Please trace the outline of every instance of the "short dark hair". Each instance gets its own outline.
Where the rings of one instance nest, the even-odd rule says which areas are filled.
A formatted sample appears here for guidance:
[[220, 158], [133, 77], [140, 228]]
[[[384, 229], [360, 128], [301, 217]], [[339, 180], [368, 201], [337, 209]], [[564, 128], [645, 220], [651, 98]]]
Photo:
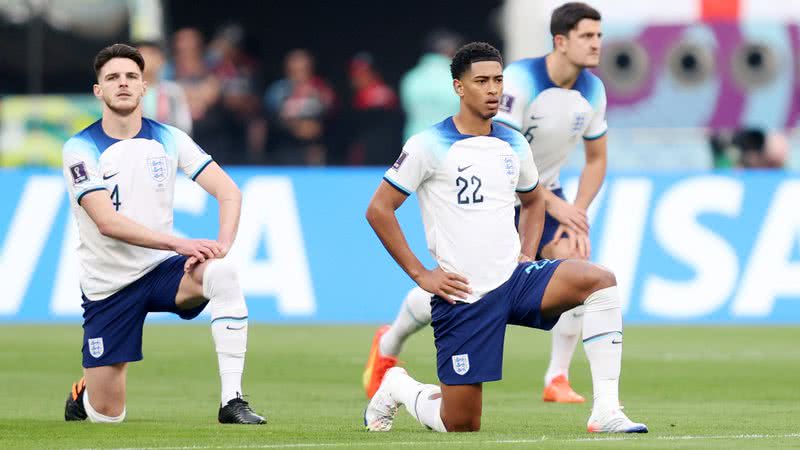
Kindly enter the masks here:
[[96, 77], [98, 77], [103, 66], [112, 59], [117, 58], [126, 58], [134, 61], [143, 73], [145, 65], [143, 58], [137, 49], [131, 46], [125, 44], [117, 43], [104, 48], [97, 54], [94, 60], [94, 66]]
[[601, 14], [595, 9], [585, 3], [579, 2], [570, 2], [562, 5], [554, 10], [551, 17], [550, 30], [552, 37], [560, 34], [566, 36], [572, 30], [576, 28], [578, 23], [583, 19], [587, 19], [601, 21]]
[[472, 62], [493, 61], [499, 62], [502, 66], [503, 61], [499, 51], [491, 45], [485, 42], [471, 42], [461, 47], [453, 58], [450, 66], [453, 79], [459, 79], [466, 71], [470, 69]]

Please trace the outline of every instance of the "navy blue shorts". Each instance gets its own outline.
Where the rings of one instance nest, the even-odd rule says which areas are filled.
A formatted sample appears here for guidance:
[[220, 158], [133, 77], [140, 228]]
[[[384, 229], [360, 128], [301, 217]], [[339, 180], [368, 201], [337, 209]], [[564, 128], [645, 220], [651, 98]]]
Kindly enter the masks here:
[[[560, 224], [559, 221], [546, 212], [545, 213], [545, 220], [542, 234], [536, 254], [536, 259], [541, 259], [541, 251], [545, 245], [553, 241], [554, 234]], [[566, 200], [561, 188], [557, 188], [551, 192], [562, 199]], [[518, 205], [515, 209], [515, 223], [518, 228], [520, 208]]]
[[534, 262], [522, 263], [518, 265], [509, 280], [474, 303], [461, 303], [451, 304], [436, 296], [432, 300], [432, 322], [437, 352], [438, 377], [442, 383], [449, 385], [465, 385], [500, 380], [502, 376], [502, 363], [505, 332], [507, 324], [550, 330], [556, 323], [559, 317], [545, 318], [540, 315], [541, 303], [546, 288], [554, 272], [563, 260], [541, 260]]
[[83, 368], [89, 368], [142, 360], [142, 336], [144, 321], [148, 312], [172, 312], [187, 320], [194, 318], [202, 312], [207, 302], [193, 309], [179, 310], [175, 303], [175, 299], [184, 271], [185, 256], [177, 255], [164, 261], [144, 276], [104, 300], [92, 301], [83, 296], [84, 321], [83, 354]]

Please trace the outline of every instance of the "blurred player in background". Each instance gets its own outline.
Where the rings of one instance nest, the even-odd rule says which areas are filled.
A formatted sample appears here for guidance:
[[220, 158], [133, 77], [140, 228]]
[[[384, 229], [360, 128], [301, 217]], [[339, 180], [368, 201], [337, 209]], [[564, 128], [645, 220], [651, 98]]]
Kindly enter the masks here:
[[[498, 111], [503, 90], [502, 58], [497, 50], [487, 43], [472, 43], [460, 48], [451, 65], [454, 88], [461, 100], [459, 113], [410, 138], [375, 193], [366, 212], [368, 221], [392, 257], [423, 290], [432, 293], [432, 322], [437, 352], [437, 372], [442, 387], [419, 383], [398, 367], [389, 369], [365, 411], [365, 426], [372, 431], [389, 431], [400, 404], [424, 426], [437, 431], [479, 431], [482, 411], [482, 383], [502, 379], [503, 344], [507, 324], [550, 330], [563, 312], [584, 304], [584, 347], [591, 366], [594, 392], [593, 409], [587, 425], [588, 432], [638, 433], [647, 431], [646, 425], [632, 422], [622, 411], [617, 397], [622, 353], [622, 313], [614, 275], [605, 268], [580, 259], [533, 261], [543, 228], [545, 200], [529, 143], [520, 133], [491, 121]], [[439, 267], [428, 271], [410, 250], [394, 213], [415, 190], [418, 194], [428, 246]], [[517, 195], [521, 203], [518, 234], [512, 222]]]
[[[218, 356], [222, 390], [218, 419], [220, 423], [263, 424], [265, 419], [254, 412], [242, 397], [241, 381], [247, 342], [247, 309], [235, 269], [225, 257], [237, 233], [241, 207], [241, 195], [236, 185], [216, 163], [181, 130], [142, 117], [142, 101], [146, 88], [142, 75], [145, 65], [141, 55], [135, 48], [122, 44], [115, 44], [100, 51], [94, 61], [97, 83], [93, 88], [95, 96], [103, 102], [103, 117], [67, 141], [63, 150], [63, 170], [80, 236], [78, 252], [81, 263], [80, 285], [83, 295], [84, 322], [83, 355], [84, 377], [73, 385], [65, 405], [65, 419], [109, 423], [122, 423], [126, 414], [126, 376], [128, 363], [142, 359], [142, 336], [144, 320], [148, 312], [171, 312], [187, 320], [195, 317], [209, 304], [212, 318], [212, 334]], [[174, 187], [178, 168], [219, 201], [219, 240], [178, 238], [172, 234]]]
[[[607, 126], [605, 118], [606, 97], [602, 82], [585, 68], [599, 65], [601, 37], [599, 12], [584, 3], [567, 3], [556, 9], [550, 18], [554, 50], [545, 57], [520, 60], [509, 65], [504, 71], [504, 92], [498, 114], [495, 120], [523, 133], [530, 145], [541, 175], [543, 192], [546, 202], [546, 216], [544, 228], [535, 256], [539, 259], [590, 258], [590, 247], [587, 209], [602, 185], [606, 168], [606, 136]], [[369, 397], [375, 392], [386, 370], [395, 365], [406, 338], [431, 322], [431, 294], [416, 286], [408, 293], [392, 326], [383, 326], [376, 332], [362, 382]], [[552, 347], [550, 364], [545, 376], [544, 401], [580, 403], [585, 399], [573, 391], [568, 380], [568, 371], [583, 323], [582, 306], [564, 314], [552, 331]], [[560, 186], [559, 172], [579, 138], [583, 137], [586, 156], [586, 164], [581, 175], [575, 204], [566, 202]]]
[[143, 116], [155, 120], [163, 124], [173, 126], [188, 134], [192, 133], [192, 119], [187, 99], [183, 87], [173, 81], [162, 79], [162, 69], [165, 63], [165, 57], [163, 47], [158, 43], [152, 41], [138, 42], [135, 46], [144, 59], [145, 67], [143, 74], [144, 81], [148, 84], [142, 103]]

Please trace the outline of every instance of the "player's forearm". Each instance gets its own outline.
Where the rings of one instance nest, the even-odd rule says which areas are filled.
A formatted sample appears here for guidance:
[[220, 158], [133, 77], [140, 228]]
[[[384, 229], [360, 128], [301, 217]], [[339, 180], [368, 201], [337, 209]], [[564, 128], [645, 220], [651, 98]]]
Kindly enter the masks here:
[[521, 203], [518, 231], [519, 230], [521, 245], [521, 253], [532, 259], [535, 259], [544, 225], [544, 212], [545, 208], [544, 201], [544, 195], [540, 194], [537, 200]]
[[99, 230], [102, 235], [125, 242], [129, 244], [147, 248], [166, 250], [175, 250], [177, 244], [178, 238], [167, 234], [154, 231], [132, 220], [121, 214], [116, 213], [97, 224]]
[[419, 277], [426, 269], [410, 249], [408, 244], [397, 220], [393, 210], [381, 207], [371, 204], [367, 211], [367, 220], [384, 246], [393, 258], [400, 266], [413, 280], [417, 281]]
[[602, 157], [587, 162], [581, 174], [579, 184], [578, 191], [574, 205], [584, 210], [587, 210], [602, 186], [606, 172], [606, 158]]
[[225, 197], [221, 196], [218, 200], [219, 204], [219, 224], [218, 242], [229, 248], [234, 242], [238, 229], [240, 219], [242, 198], [238, 188], [234, 192], [228, 193]]

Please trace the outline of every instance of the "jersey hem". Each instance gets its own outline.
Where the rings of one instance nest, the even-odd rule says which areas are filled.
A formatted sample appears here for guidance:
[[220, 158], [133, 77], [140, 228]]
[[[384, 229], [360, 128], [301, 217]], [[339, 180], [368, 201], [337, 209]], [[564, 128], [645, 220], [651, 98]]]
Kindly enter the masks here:
[[607, 134], [608, 130], [608, 128], [601, 133], [598, 134], [594, 136], [590, 136], [588, 137], [584, 136], [583, 139], [589, 141], [596, 140], [602, 137]]
[[77, 204], [80, 205], [80, 203], [82, 199], [86, 194], [97, 191], [102, 190], [109, 190], [105, 187], [94, 187], [96, 188], [91, 188], [84, 191], [79, 194], [76, 199]]
[[191, 177], [191, 179], [193, 182], [212, 161], [213, 163], [213, 159], [209, 159], [199, 167]]
[[527, 193], [533, 191], [538, 186], [539, 182], [537, 181], [532, 187], [523, 189], [516, 189], [516, 192], [521, 193]]
[[382, 178], [386, 181], [393, 187], [400, 192], [407, 196], [411, 195], [411, 192], [406, 189], [396, 182], [392, 180], [385, 176]]

